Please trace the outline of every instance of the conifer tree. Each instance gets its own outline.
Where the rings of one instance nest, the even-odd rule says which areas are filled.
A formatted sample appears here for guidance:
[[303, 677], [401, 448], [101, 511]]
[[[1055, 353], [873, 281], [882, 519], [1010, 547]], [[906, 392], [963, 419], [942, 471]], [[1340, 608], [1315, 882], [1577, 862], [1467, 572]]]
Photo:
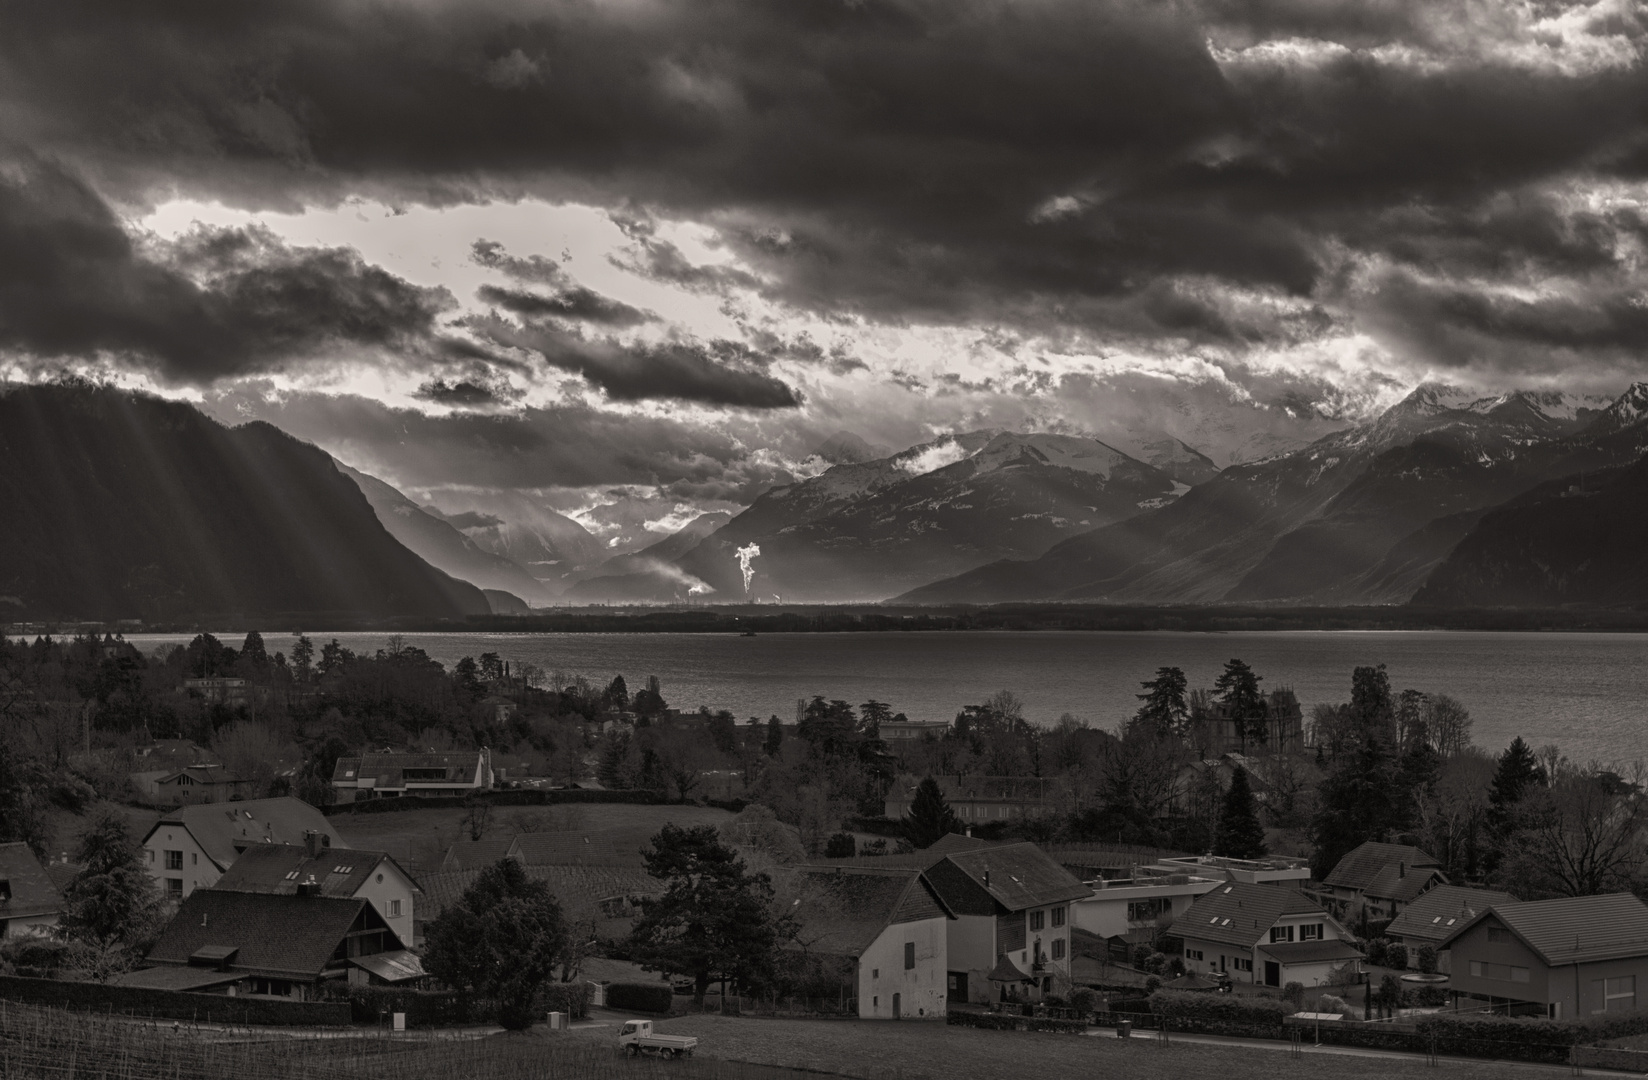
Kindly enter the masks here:
[[1227, 662], [1214, 687], [1220, 694], [1220, 703], [1226, 707], [1229, 716], [1234, 723], [1244, 751], [1249, 740], [1265, 742], [1267, 704], [1258, 687], [1263, 678], [1256, 675], [1246, 663], [1238, 658]]
[[1267, 852], [1264, 829], [1258, 818], [1257, 806], [1246, 770], [1237, 766], [1225, 797], [1215, 836], [1214, 855], [1242, 859], [1255, 859], [1264, 856]]
[[781, 721], [777, 715], [772, 715], [768, 721], [767, 730], [763, 746], [763, 752], [768, 757], [777, 757], [781, 751], [784, 739], [784, 732]]
[[1183, 734], [1189, 713], [1187, 698], [1187, 679], [1182, 669], [1175, 667], [1161, 667], [1156, 670], [1156, 679], [1140, 683], [1146, 693], [1135, 695], [1142, 703], [1134, 718], [1134, 723], [1147, 726], [1157, 733], [1164, 735]]
[[1532, 788], [1544, 783], [1544, 774], [1533, 752], [1518, 735], [1499, 758], [1497, 771], [1490, 787], [1488, 816], [1491, 826], [1500, 833], [1507, 829], [1516, 806]]
[[159, 929], [162, 900], [142, 861], [142, 851], [122, 818], [111, 812], [96, 819], [83, 835], [76, 856], [84, 866], [67, 885], [64, 892], [64, 910], [57, 927], [64, 937], [102, 947], [138, 946]]
[[911, 808], [903, 823], [905, 838], [917, 849], [927, 848], [949, 833], [960, 831], [960, 826], [954, 814], [947, 804], [935, 779], [929, 775], [921, 781], [912, 800]]
[[1385, 839], [1395, 826], [1399, 816], [1394, 796], [1397, 788], [1396, 765], [1385, 742], [1368, 736], [1356, 752], [1347, 756], [1319, 787], [1319, 810], [1313, 822], [1313, 874], [1319, 881], [1325, 877], [1345, 854], [1366, 841]]

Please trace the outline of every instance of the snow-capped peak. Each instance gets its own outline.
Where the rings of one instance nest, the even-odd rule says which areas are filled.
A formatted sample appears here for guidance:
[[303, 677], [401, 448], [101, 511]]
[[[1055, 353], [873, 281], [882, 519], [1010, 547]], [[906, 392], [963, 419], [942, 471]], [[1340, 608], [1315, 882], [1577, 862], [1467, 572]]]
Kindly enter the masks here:
[[1044, 433], [1015, 434], [1007, 433], [996, 437], [974, 457], [980, 472], [990, 471], [1022, 458], [1027, 451], [1046, 464], [1085, 472], [1108, 478], [1115, 466], [1126, 460], [1126, 455], [1096, 440], [1081, 437]]
[[1638, 382], [1630, 386], [1623, 394], [1604, 410], [1598, 422], [1599, 426], [1618, 428], [1629, 426], [1648, 416], [1648, 383]]

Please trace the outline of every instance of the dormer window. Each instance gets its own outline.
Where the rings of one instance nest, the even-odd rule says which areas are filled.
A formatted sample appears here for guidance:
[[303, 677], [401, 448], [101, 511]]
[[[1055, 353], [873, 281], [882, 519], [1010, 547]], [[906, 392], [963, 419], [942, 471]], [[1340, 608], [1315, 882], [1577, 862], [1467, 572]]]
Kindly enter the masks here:
[[285, 875], [285, 880], [291, 881], [295, 880], [299, 877], [300, 871], [298, 870], [293, 870]]
[[0, 903], [10, 902], [12, 896], [12, 890], [9, 880], [5, 879], [0, 879]]

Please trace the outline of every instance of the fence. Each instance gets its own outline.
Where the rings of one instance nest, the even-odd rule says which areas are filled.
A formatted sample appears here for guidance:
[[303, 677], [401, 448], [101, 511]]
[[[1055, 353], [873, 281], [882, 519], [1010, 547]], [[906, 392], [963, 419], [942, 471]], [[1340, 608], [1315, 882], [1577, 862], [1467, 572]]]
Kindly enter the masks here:
[[0, 975], [0, 1000], [51, 1007], [136, 1015], [172, 1020], [211, 1023], [312, 1026], [349, 1025], [352, 1016], [348, 1003], [318, 1001], [302, 1002], [107, 985], [97, 983]]
[[613, 1041], [573, 1034], [545, 1037], [518, 1035], [474, 1040], [385, 1031], [363, 1036], [296, 1038], [248, 1029], [136, 1021], [132, 1019], [0, 1002], [0, 1075], [10, 1080], [299, 1080], [495, 1080], [817, 1080], [814, 1074], [746, 1063], [696, 1059], [667, 1063], [648, 1058], [629, 1060], [618, 1055]]

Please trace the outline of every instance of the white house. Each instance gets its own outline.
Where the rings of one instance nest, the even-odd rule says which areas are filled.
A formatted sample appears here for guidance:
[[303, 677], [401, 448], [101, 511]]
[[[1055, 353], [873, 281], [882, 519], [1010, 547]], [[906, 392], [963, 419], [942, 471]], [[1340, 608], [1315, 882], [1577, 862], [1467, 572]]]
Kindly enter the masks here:
[[316, 833], [328, 847], [347, 848], [318, 809], [292, 796], [270, 799], [188, 806], [163, 815], [143, 838], [146, 869], [168, 899], [181, 900], [198, 888], [213, 886], [243, 852], [251, 847], [274, 844], [304, 844], [307, 833]]
[[1326, 984], [1333, 970], [1361, 957], [1352, 935], [1321, 907], [1294, 890], [1234, 881], [1225, 883], [1202, 896], [1174, 923], [1174, 935], [1182, 940], [1187, 970], [1202, 974], [1226, 973], [1235, 981], [1278, 987], [1294, 981], [1309, 987]]
[[1133, 944], [1150, 941], [1166, 930], [1193, 905], [1196, 899], [1226, 882], [1225, 878], [1198, 875], [1163, 866], [1139, 866], [1128, 878], [1096, 879], [1084, 883], [1092, 890], [1090, 896], [1071, 903], [1071, 920], [1074, 927], [1106, 939], [1115, 958], [1122, 959]]
[[302, 845], [274, 844], [248, 848], [211, 888], [222, 891], [296, 895], [304, 885], [313, 885], [316, 896], [366, 899], [404, 944], [414, 942], [415, 902], [420, 890], [414, 879], [385, 852], [330, 847], [322, 842], [321, 834], [310, 832]]
[[358, 757], [338, 758], [331, 783], [341, 803], [385, 797], [465, 795], [494, 788], [496, 780], [490, 750], [483, 748], [476, 750], [417, 753], [403, 752], [365, 753]]
[[910, 1019], [946, 1017], [947, 925], [954, 918], [919, 869], [832, 865], [797, 867], [799, 899], [795, 911], [800, 930], [795, 943], [803, 951], [825, 963], [835, 963], [853, 990], [860, 1018]]
[[32, 935], [46, 935], [56, 926], [62, 910], [62, 897], [29, 847], [23, 842], [0, 843], [0, 940]]

